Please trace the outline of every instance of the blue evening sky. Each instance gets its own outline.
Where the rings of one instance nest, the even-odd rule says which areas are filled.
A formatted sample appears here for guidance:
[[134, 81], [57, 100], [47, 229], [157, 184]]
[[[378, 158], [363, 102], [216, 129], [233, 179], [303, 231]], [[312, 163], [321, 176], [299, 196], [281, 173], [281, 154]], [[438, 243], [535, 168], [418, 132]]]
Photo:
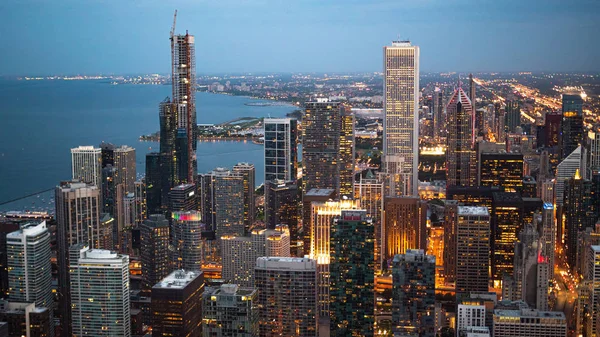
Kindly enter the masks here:
[[334, 72], [380, 71], [382, 67], [382, 47], [398, 37], [407, 38], [421, 47], [421, 71], [600, 71], [600, 0], [274, 0], [0, 0], [0, 75], [94, 74], [101, 73], [135, 74], [140, 73], [168, 73], [170, 64], [170, 45], [168, 39], [174, 9], [178, 9], [177, 32], [184, 33], [186, 29], [196, 36], [197, 73], [250, 72]]

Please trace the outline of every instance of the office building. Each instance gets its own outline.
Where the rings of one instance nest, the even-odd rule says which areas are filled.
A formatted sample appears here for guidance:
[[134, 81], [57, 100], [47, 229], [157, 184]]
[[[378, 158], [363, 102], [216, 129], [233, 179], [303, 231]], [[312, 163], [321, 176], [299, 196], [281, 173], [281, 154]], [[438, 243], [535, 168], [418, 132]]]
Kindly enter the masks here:
[[109, 165], [114, 166], [114, 155], [115, 145], [111, 143], [102, 142], [99, 146], [101, 150], [101, 163], [102, 163], [101, 167], [104, 168]]
[[564, 196], [565, 180], [572, 178], [577, 170], [582, 171], [582, 166], [584, 167], [582, 159], [583, 151], [581, 146], [579, 146], [570, 154], [563, 160], [558, 164], [556, 171], [555, 185], [554, 189], [555, 193], [555, 204], [562, 206], [564, 201]]
[[385, 198], [384, 205], [381, 245], [383, 262], [390, 261], [398, 254], [403, 254], [409, 249], [426, 249], [426, 241], [427, 237], [426, 228], [426, 204], [422, 202], [418, 196], [405, 196], [403, 197], [393, 197]]
[[366, 216], [366, 210], [343, 210], [340, 216], [333, 219], [331, 231], [330, 284], [330, 308], [331, 336], [373, 336], [375, 311], [374, 304], [374, 277], [375, 273], [374, 246], [374, 226], [372, 220]]
[[523, 200], [519, 193], [499, 192], [495, 192], [493, 196], [491, 218], [491, 224], [492, 232], [490, 245], [491, 251], [491, 262], [492, 278], [494, 282], [494, 287], [499, 287], [505, 274], [512, 276], [514, 257], [514, 244], [517, 240], [517, 235], [523, 227]]
[[241, 175], [232, 173], [231, 171], [225, 168], [216, 168], [211, 172], [202, 176], [202, 192], [201, 201], [203, 220], [216, 234], [217, 239], [223, 236], [233, 235], [234, 236], [242, 236], [245, 234], [244, 215], [244, 181]]
[[169, 262], [169, 221], [161, 214], [153, 214], [140, 225], [140, 237], [141, 241], [140, 248], [142, 268], [142, 290], [149, 291], [155, 284], [168, 275], [171, 269], [171, 265]]
[[[162, 171], [161, 158], [167, 158], [159, 152], [151, 152], [146, 155], [145, 175], [146, 187], [146, 205], [148, 214], [157, 214], [163, 212], [163, 199], [166, 204], [168, 200], [168, 189], [163, 190], [163, 185], [166, 180], [162, 175]], [[164, 191], [166, 195], [162, 196]]]
[[289, 181], [297, 181], [298, 164], [297, 160], [298, 142], [297, 120], [288, 118], [267, 118], [263, 119], [264, 127], [265, 174], [264, 181], [280, 180]]
[[600, 129], [596, 128], [596, 129], [588, 131], [588, 136], [586, 142], [589, 148], [588, 155], [588, 159], [587, 161], [589, 169], [587, 173], [586, 172], [586, 177], [591, 177], [592, 172], [600, 172]]
[[252, 337], [259, 336], [259, 324], [258, 291], [254, 288], [243, 288], [233, 284], [224, 284], [219, 287], [206, 287], [203, 298], [203, 337]]
[[435, 87], [432, 98], [432, 102], [433, 126], [434, 126], [433, 130], [434, 134], [433, 135], [435, 140], [439, 141], [441, 137], [445, 136], [444, 129], [445, 131], [445, 119], [443, 99], [443, 92], [439, 87]]
[[574, 176], [565, 181], [563, 209], [563, 216], [565, 220], [565, 253], [568, 263], [571, 268], [575, 268], [578, 260], [577, 251], [579, 233], [583, 231], [587, 228], [592, 228], [596, 221], [596, 215], [593, 214], [591, 194], [592, 189], [592, 185], [591, 181], [582, 178], [578, 169], [577, 169]]
[[[554, 205], [545, 201], [541, 214], [536, 218], [538, 231], [540, 235], [542, 243], [542, 254], [547, 260], [549, 266], [555, 266], [555, 261], [556, 241], [557, 235], [556, 224], [554, 214]], [[548, 268], [548, 279], [551, 280], [554, 278], [554, 268]]]
[[70, 254], [70, 261], [71, 313], [72, 319], [71, 323], [73, 335], [80, 336], [86, 334], [96, 336], [131, 336], [130, 317], [129, 256], [121, 255], [111, 251], [96, 249], [90, 249], [82, 245], [77, 245], [72, 247]]
[[57, 231], [59, 286], [59, 306], [61, 313], [61, 325], [66, 334], [70, 335], [71, 319], [70, 285], [69, 264], [69, 247], [78, 244], [85, 244], [95, 248], [99, 247], [100, 209], [100, 192], [98, 186], [72, 181], [74, 182], [62, 182], [55, 190], [55, 196]]
[[172, 256], [171, 260], [173, 269], [183, 269], [189, 271], [197, 271], [201, 270], [203, 259], [203, 242], [202, 233], [205, 229], [205, 225], [201, 221], [201, 214], [197, 211], [190, 211], [186, 212], [173, 212], [171, 222], [171, 242], [170, 247]]
[[103, 213], [107, 213], [114, 217], [118, 216], [117, 215], [117, 207], [119, 207], [120, 200], [123, 198], [124, 190], [124, 185], [118, 185], [116, 179], [117, 169], [110, 164], [109, 163], [106, 167], [102, 168], [102, 179], [100, 188], [102, 203], [102, 208], [101, 210]]
[[104, 249], [108, 250], [115, 249], [115, 243], [113, 239], [113, 232], [115, 224], [115, 218], [111, 217], [109, 213], [101, 213], [100, 216], [99, 241], [98, 249]]
[[243, 186], [244, 216], [244, 225], [247, 231], [253, 224], [255, 220], [255, 208], [256, 210], [255, 201], [255, 168], [253, 164], [245, 163], [237, 163], [233, 168], [233, 173], [242, 176]]
[[279, 226], [275, 229], [260, 229], [253, 230], [250, 236], [225, 236], [221, 237], [222, 260], [223, 261], [222, 278], [227, 282], [249, 287], [254, 285], [254, 270], [257, 258], [265, 256], [272, 257], [290, 257], [290, 235], [287, 226]]
[[471, 101], [467, 96], [463, 89], [459, 87], [454, 93], [447, 104], [448, 125], [447, 148], [446, 152], [447, 186], [475, 186], [477, 181], [476, 162], [474, 123], [474, 113]]
[[176, 212], [195, 211], [197, 207], [196, 186], [191, 184], [182, 184], [173, 187], [168, 193], [169, 199], [169, 212]]
[[384, 125], [382, 162], [384, 170], [389, 176], [390, 195], [398, 196], [403, 195], [418, 196], [418, 140], [419, 132], [418, 128], [419, 88], [419, 64], [420, 54], [419, 47], [411, 45], [410, 41], [393, 41], [391, 46], [383, 47], [384, 59]]
[[124, 145], [114, 149], [114, 156], [113, 167], [117, 169], [116, 178], [116, 184], [123, 184], [125, 189], [125, 193], [134, 193], [135, 189], [134, 184], [136, 180], [136, 152], [134, 148]]
[[335, 196], [335, 190], [331, 189], [312, 189], [308, 191], [304, 191], [304, 195], [302, 197], [302, 221], [303, 241], [303, 245], [304, 255], [309, 255], [310, 253], [312, 238], [313, 227], [312, 208], [312, 202], [319, 202], [323, 203], [329, 200], [333, 200]]
[[31, 223], [22, 225], [20, 229], [6, 235], [6, 250], [8, 255], [7, 264], [9, 287], [9, 297], [11, 302], [34, 303], [36, 307], [44, 307], [52, 311], [54, 306], [54, 300], [52, 292], [51, 247], [51, 237], [46, 224], [46, 220], [39, 223]]
[[102, 156], [101, 149], [90, 146], [79, 146], [79, 147], [71, 149], [72, 167], [72, 179], [75, 180], [94, 185], [100, 188], [102, 176]]
[[134, 182], [135, 212], [135, 223], [138, 227], [148, 217], [148, 213], [146, 200], [147, 200], [146, 188], [145, 177], [140, 180]]
[[365, 173], [367, 175], [359, 174], [359, 181], [355, 181], [354, 190], [354, 199], [358, 201], [360, 208], [366, 210], [367, 216], [372, 219], [374, 226], [374, 233], [375, 237], [374, 248], [374, 256], [376, 263], [375, 269], [379, 271], [382, 267], [382, 234], [382, 225], [384, 202], [384, 189], [385, 187], [383, 179], [376, 178], [370, 170]]
[[53, 325], [51, 312], [48, 308], [38, 307], [33, 303], [10, 302], [6, 301], [0, 301], [0, 322], [5, 322], [6, 326], [4, 328], [7, 334], [3, 334], [0, 328], [0, 336], [15, 337], [44, 337], [53, 336]]
[[517, 131], [517, 127], [520, 127], [521, 123], [521, 116], [520, 105], [518, 100], [506, 100], [505, 112], [506, 116], [505, 121], [505, 130], [509, 133], [514, 133]]
[[435, 287], [435, 257], [430, 255], [425, 255], [423, 250], [412, 250], [407, 250], [405, 254], [399, 254], [394, 257], [392, 271], [392, 292], [393, 296], [392, 307], [392, 329], [394, 334], [405, 335], [413, 335], [427, 337], [435, 337], [434, 326]]
[[194, 271], [176, 270], [161, 280], [157, 284], [152, 287], [152, 310], [152, 336], [177, 336], [202, 337], [202, 299], [205, 287], [203, 275], [201, 271]]
[[521, 191], [523, 184], [523, 155], [519, 153], [481, 153], [478, 161], [479, 171], [479, 186], [490, 187], [499, 186], [504, 192], [514, 192]]
[[336, 196], [351, 196], [353, 192], [354, 168], [354, 118], [349, 107], [337, 102], [331, 102], [324, 98], [317, 98], [317, 101], [306, 102], [302, 128], [303, 134], [302, 148], [303, 178], [303, 190], [308, 191], [314, 188], [334, 189]]
[[486, 327], [486, 307], [482, 304], [476, 301], [471, 302], [467, 301], [461, 304], [458, 304], [457, 308], [456, 319], [456, 328], [457, 336], [461, 336], [461, 333], [468, 331], [468, 327]]
[[490, 227], [490, 217], [486, 207], [470, 206], [458, 206], [451, 221], [455, 237], [448, 244], [455, 244], [455, 272], [454, 270], [456, 289], [457, 292], [484, 292], [488, 291], [489, 278]]
[[303, 241], [299, 236], [299, 227], [300, 211], [299, 206], [300, 196], [300, 192], [296, 183], [292, 181], [275, 180], [265, 181], [265, 224], [268, 229], [273, 229], [279, 224], [288, 225], [293, 246], [298, 246], [298, 241]]
[[583, 107], [583, 100], [580, 94], [562, 94], [562, 117], [559, 144], [560, 160], [564, 160], [568, 156], [579, 146], [583, 144], [584, 136]]
[[330, 265], [331, 243], [331, 230], [334, 218], [340, 216], [343, 210], [357, 210], [357, 201], [349, 200], [342, 200], [340, 201], [328, 201], [323, 203], [315, 202], [312, 203], [312, 224], [310, 258], [317, 260], [318, 286], [318, 297], [319, 317], [328, 317], [330, 310], [329, 304], [330, 302]]
[[255, 286], [258, 293], [258, 306], [260, 321], [260, 336], [270, 337], [281, 336], [317, 336], [317, 296], [316, 261], [306, 258], [271, 257], [260, 257], [256, 260], [255, 275]]
[[500, 309], [494, 310], [493, 323], [493, 336], [500, 337], [515, 337], [519, 336], [542, 337], [563, 337], [567, 336], [567, 321], [564, 313], [553, 311], [539, 311], [535, 309], [505, 310]]

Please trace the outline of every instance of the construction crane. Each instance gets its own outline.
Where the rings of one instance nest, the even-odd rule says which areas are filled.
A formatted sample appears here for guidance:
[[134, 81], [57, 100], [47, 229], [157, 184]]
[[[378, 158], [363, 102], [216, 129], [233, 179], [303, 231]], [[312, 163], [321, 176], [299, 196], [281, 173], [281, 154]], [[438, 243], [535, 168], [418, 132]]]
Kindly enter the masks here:
[[170, 33], [170, 37], [173, 38], [175, 33], [176, 23], [177, 14], [177, 10], [175, 10], [174, 15], [173, 23], [172, 28]]

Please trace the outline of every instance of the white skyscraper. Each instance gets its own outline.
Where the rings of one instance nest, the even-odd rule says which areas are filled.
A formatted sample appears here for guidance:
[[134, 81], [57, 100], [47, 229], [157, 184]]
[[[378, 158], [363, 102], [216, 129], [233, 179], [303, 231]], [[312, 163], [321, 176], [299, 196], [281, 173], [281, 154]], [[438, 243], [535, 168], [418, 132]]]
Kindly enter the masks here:
[[391, 46], [384, 47], [384, 133], [383, 140], [384, 156], [383, 160], [385, 171], [390, 175], [390, 195], [418, 195], [418, 134], [419, 68], [419, 47], [411, 45], [410, 41], [394, 41]]
[[564, 193], [565, 181], [570, 178], [574, 176], [577, 169], [581, 172], [582, 164], [582, 147], [578, 145], [577, 149], [567, 156], [563, 161], [558, 164], [556, 172], [555, 187], [555, 204], [563, 206], [564, 197]]
[[71, 279], [71, 299], [72, 333], [76, 336], [120, 336], [127, 337], [131, 336], [130, 319], [130, 312], [129, 263], [129, 257], [108, 250], [92, 249], [81, 245], [71, 251], [70, 271]]
[[96, 148], [92, 146], [79, 146], [79, 147], [71, 149], [72, 161], [72, 179], [95, 185], [99, 188], [101, 187], [102, 173], [102, 159], [101, 148]]

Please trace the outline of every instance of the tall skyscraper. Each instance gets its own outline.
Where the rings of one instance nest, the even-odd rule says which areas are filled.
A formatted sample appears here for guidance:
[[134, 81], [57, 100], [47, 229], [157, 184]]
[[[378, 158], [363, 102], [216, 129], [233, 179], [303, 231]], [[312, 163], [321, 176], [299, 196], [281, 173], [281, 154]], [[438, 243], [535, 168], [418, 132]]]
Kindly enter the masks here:
[[441, 137], [444, 137], [445, 135], [446, 122], [445, 117], [443, 99], [443, 92], [439, 87], [435, 87], [433, 94], [433, 106], [434, 132], [434, 136], [435, 140], [439, 141]]
[[270, 337], [281, 336], [317, 336], [317, 304], [316, 261], [308, 258], [260, 257], [256, 260], [255, 275], [255, 286], [258, 292], [258, 305], [260, 321], [260, 336]]
[[558, 164], [556, 171], [555, 188], [554, 186], [555, 198], [555, 204], [562, 206], [564, 201], [565, 181], [573, 177], [578, 169], [581, 171], [582, 165], [582, 161], [583, 151], [582, 146], [578, 146], [577, 148]]
[[521, 116], [520, 105], [518, 100], [507, 100], [505, 110], [506, 115], [505, 124], [506, 122], [505, 130], [509, 133], [515, 133], [517, 129], [521, 124]]
[[486, 207], [470, 206], [458, 206], [453, 221], [455, 228], [456, 259], [455, 280], [457, 292], [487, 292], [489, 281], [490, 216]]
[[170, 249], [172, 249], [172, 256], [171, 260], [173, 269], [182, 269], [190, 271], [200, 271], [203, 260], [202, 249], [203, 242], [202, 237], [202, 233], [205, 229], [205, 225], [201, 221], [201, 213], [197, 211], [179, 212], [172, 212], [171, 231], [171, 240]]
[[245, 163], [237, 163], [233, 168], [233, 173], [241, 176], [243, 183], [244, 219], [244, 225], [247, 232], [253, 224], [255, 220], [255, 190], [256, 186], [255, 181], [255, 168], [253, 164]]
[[226, 337], [250, 337], [259, 336], [259, 323], [258, 292], [255, 288], [243, 288], [233, 284], [224, 284], [219, 287], [206, 287], [203, 298], [203, 332], [204, 336]]
[[384, 204], [383, 227], [381, 243], [383, 262], [390, 261], [398, 254], [403, 254], [409, 249], [426, 249], [426, 239], [427, 234], [426, 227], [426, 205], [421, 202], [419, 196], [405, 196], [401, 197], [396, 197], [386, 198]]
[[202, 191], [201, 200], [203, 219], [204, 223], [208, 226], [215, 232], [217, 239], [226, 235], [243, 236], [245, 232], [244, 219], [244, 181], [242, 176], [224, 168], [216, 168], [211, 172], [202, 176]]
[[474, 110], [475, 109], [476, 89], [476, 85], [472, 74], [469, 74], [468, 79], [469, 77], [469, 98], [471, 101], [473, 105]]
[[492, 277], [495, 287], [499, 286], [505, 274], [511, 276], [513, 275], [514, 253], [514, 244], [517, 240], [517, 235], [523, 227], [523, 200], [518, 193], [498, 192], [493, 193], [492, 210], [492, 219], [491, 224], [492, 232], [490, 244], [491, 256], [491, 265]]
[[447, 186], [475, 186], [477, 180], [476, 171], [475, 133], [474, 130], [474, 110], [471, 102], [462, 88], [460, 86], [454, 93], [448, 103], [446, 108], [448, 117], [448, 128], [446, 158], [447, 179]]
[[392, 291], [393, 295], [392, 310], [392, 329], [394, 334], [405, 335], [413, 335], [427, 337], [431, 337], [435, 336], [434, 328], [435, 284], [435, 257], [430, 255], [426, 255], [423, 250], [414, 250], [410, 249], [404, 254], [395, 255], [392, 266]]
[[304, 191], [302, 198], [302, 229], [304, 233], [303, 244], [304, 255], [310, 255], [312, 243], [314, 225], [313, 225], [312, 202], [320, 202], [322, 203], [335, 198], [335, 190], [331, 189], [310, 189], [312, 190]]
[[[158, 152], [151, 152], [146, 155], [145, 175], [146, 185], [146, 202], [148, 214], [156, 214], [164, 212], [162, 208], [163, 204], [163, 184], [166, 179], [162, 176], [162, 172], [161, 158], [167, 158]], [[166, 209], [167, 198], [165, 195], [164, 200]]]
[[587, 177], [591, 177], [591, 173], [600, 171], [600, 128], [595, 128], [597, 129], [588, 131], [587, 145], [589, 146], [588, 154], [589, 158], [587, 162], [589, 166], [589, 170], [587, 173]]
[[383, 152], [382, 163], [389, 178], [390, 195], [418, 195], [418, 137], [419, 133], [418, 126], [419, 78], [419, 47], [411, 45], [410, 41], [393, 41], [392, 46], [383, 47], [384, 55], [384, 119]]
[[498, 186], [504, 191], [509, 192], [515, 192], [520, 191], [523, 184], [523, 155], [519, 153], [481, 153], [478, 160], [479, 172], [479, 186], [491, 187]]
[[110, 143], [102, 142], [99, 147], [100, 147], [101, 151], [101, 156], [102, 168], [104, 168], [109, 165], [113, 165], [114, 167], [114, 152], [115, 148], [114, 144]]
[[568, 263], [571, 268], [575, 268], [578, 260], [577, 251], [579, 233], [583, 231], [587, 228], [593, 228], [597, 217], [590, 212], [592, 208], [592, 202], [591, 197], [592, 185], [591, 181], [583, 179], [578, 169], [574, 176], [565, 181], [564, 199], [563, 206], [563, 213], [565, 220], [565, 253]]
[[562, 94], [562, 118], [560, 135], [559, 140], [560, 161], [564, 159], [572, 153], [576, 148], [582, 144], [584, 136], [583, 109], [583, 100], [580, 94]]
[[[557, 233], [553, 203], [545, 202], [540, 216], [536, 217], [538, 231], [540, 234], [542, 242], [542, 255], [547, 258], [549, 266], [555, 266], [555, 256]], [[549, 268], [548, 273], [549, 271], [548, 278], [550, 280], [554, 278], [554, 268]]]
[[157, 283], [162, 279], [167, 276], [171, 269], [169, 261], [169, 221], [161, 214], [153, 214], [140, 225], [141, 251], [142, 275], [142, 290], [149, 291]]
[[99, 188], [101, 187], [102, 171], [102, 156], [101, 149], [90, 146], [79, 146], [79, 147], [71, 149], [72, 165], [72, 179], [95, 185]]
[[297, 241], [300, 239], [298, 235], [298, 227], [300, 215], [299, 204], [300, 193], [296, 182], [291, 181], [273, 180], [271, 181], [265, 181], [265, 209], [266, 217], [265, 224], [268, 229], [273, 229], [279, 224], [287, 225], [290, 230], [290, 234], [293, 241]]
[[57, 225], [57, 234], [59, 281], [59, 303], [61, 314], [61, 325], [65, 334], [70, 335], [71, 319], [71, 309], [69, 263], [69, 248], [76, 244], [85, 244], [95, 248], [99, 246], [100, 211], [99, 188], [95, 186], [77, 182], [61, 182], [60, 186], [56, 187], [55, 192], [56, 217]]
[[177, 336], [198, 337], [202, 337], [202, 298], [205, 288], [203, 275], [201, 271], [194, 271], [176, 270], [165, 277], [152, 287], [151, 297], [152, 305], [152, 336], [160, 337], [165, 336]]
[[384, 193], [385, 187], [383, 179], [379, 179], [371, 174], [367, 174], [364, 178], [361, 173], [359, 181], [355, 181], [354, 199], [358, 201], [361, 209], [366, 210], [367, 216], [371, 218], [374, 224], [374, 233], [375, 237], [374, 250], [374, 256], [376, 263], [375, 269], [378, 271], [382, 268], [382, 227], [384, 203]]
[[305, 115], [303, 119], [303, 135], [302, 148], [303, 176], [304, 192], [314, 188], [326, 188], [335, 190], [337, 196], [348, 196], [353, 193], [354, 151], [353, 135], [354, 129], [354, 118], [349, 108], [338, 102], [331, 102], [324, 98], [317, 98], [317, 102], [307, 102], [305, 108]]
[[297, 132], [297, 120], [288, 118], [266, 118], [263, 120], [265, 132], [264, 138], [265, 162], [265, 182], [273, 180], [296, 181], [298, 168], [297, 157], [297, 141], [298, 137]]
[[134, 193], [135, 189], [134, 184], [136, 180], [136, 152], [134, 148], [124, 145], [114, 149], [114, 162], [113, 166], [115, 167], [117, 171], [116, 178], [117, 184], [123, 184], [125, 193]]
[[[31, 223], [22, 225], [20, 230], [11, 233], [6, 236], [7, 243], [8, 265], [8, 277], [10, 289], [9, 296], [11, 302], [34, 303], [36, 307], [43, 307], [48, 309], [52, 315], [54, 308], [54, 296], [52, 292], [51, 247], [51, 237], [46, 226], [46, 221], [39, 223]], [[50, 331], [48, 335], [53, 336], [53, 331]]]
[[72, 326], [73, 335], [78, 336], [88, 335], [99, 336], [122, 336], [127, 337], [131, 336], [130, 311], [129, 264], [129, 256], [106, 250], [93, 249], [80, 245], [71, 247], [69, 264], [72, 301], [71, 311], [72, 321], [68, 324]]
[[331, 230], [330, 292], [330, 306], [331, 336], [373, 336], [375, 311], [374, 304], [374, 279], [375, 271], [374, 248], [374, 226], [372, 220], [366, 216], [366, 210], [342, 210], [341, 216], [334, 218]]

